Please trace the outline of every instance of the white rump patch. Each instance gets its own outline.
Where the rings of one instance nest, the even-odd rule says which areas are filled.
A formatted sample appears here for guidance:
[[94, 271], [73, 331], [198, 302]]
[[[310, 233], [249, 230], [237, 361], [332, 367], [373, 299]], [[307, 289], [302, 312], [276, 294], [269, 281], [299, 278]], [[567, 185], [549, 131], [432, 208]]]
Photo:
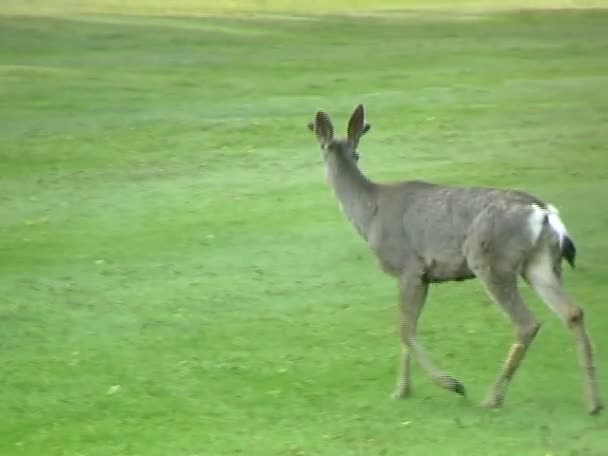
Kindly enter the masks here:
[[545, 218], [547, 215], [547, 210], [535, 204], [531, 205], [532, 211], [528, 219], [528, 223], [531, 234], [531, 239], [533, 244], [536, 244], [540, 236], [544, 223]]
[[550, 204], [548, 204], [547, 207], [548, 221], [553, 230], [558, 234], [559, 238], [560, 248], [563, 244], [563, 240], [568, 234], [567, 230], [564, 224], [559, 215], [557, 208]]
[[558, 235], [560, 248], [563, 244], [564, 239], [568, 234], [567, 230], [559, 215], [559, 212], [555, 206], [548, 204], [546, 208], [543, 208], [535, 204], [531, 204], [532, 212], [528, 220], [528, 224], [531, 232], [531, 239], [534, 244], [537, 242], [543, 228], [546, 217], [549, 224], [553, 231]]

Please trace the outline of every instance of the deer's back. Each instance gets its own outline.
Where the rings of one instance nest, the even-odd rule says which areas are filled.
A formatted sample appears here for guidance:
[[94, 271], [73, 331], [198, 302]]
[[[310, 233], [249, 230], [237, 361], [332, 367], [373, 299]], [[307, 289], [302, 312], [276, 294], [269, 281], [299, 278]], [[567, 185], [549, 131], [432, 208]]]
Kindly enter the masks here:
[[393, 275], [401, 275], [406, 268], [418, 268], [428, 281], [462, 280], [474, 277], [468, 263], [465, 248], [467, 244], [482, 243], [493, 248], [502, 249], [525, 247], [528, 237], [525, 227], [534, 203], [542, 207], [544, 203], [531, 195], [517, 191], [475, 187], [447, 187], [419, 181], [410, 181], [396, 184], [378, 186], [378, 211], [368, 237], [370, 245], [385, 271]]

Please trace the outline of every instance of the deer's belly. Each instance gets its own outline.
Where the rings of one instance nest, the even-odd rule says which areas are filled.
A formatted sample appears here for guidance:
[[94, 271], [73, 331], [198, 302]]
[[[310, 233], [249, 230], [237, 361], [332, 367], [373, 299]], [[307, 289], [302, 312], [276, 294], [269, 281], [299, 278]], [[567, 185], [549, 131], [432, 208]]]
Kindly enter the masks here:
[[464, 257], [460, 258], [453, 258], [449, 259], [443, 258], [432, 258], [425, 262], [425, 276], [426, 281], [431, 282], [460, 281], [474, 278], [475, 276], [469, 267]]

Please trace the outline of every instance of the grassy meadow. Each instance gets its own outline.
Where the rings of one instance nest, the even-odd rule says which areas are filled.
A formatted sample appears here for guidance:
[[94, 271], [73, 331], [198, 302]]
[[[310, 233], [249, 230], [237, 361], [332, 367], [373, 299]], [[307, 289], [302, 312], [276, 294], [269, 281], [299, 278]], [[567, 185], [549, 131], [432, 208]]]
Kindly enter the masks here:
[[523, 294], [544, 325], [510, 389], [504, 409], [490, 412], [478, 406], [511, 344], [511, 324], [474, 281], [433, 286], [418, 332], [432, 359], [466, 384], [468, 400], [432, 386], [420, 368], [414, 371], [414, 397], [403, 401], [391, 401], [399, 350], [396, 327], [396, 283], [378, 269], [370, 251], [345, 220], [326, 185], [319, 147], [305, 125], [319, 108], [329, 111], [340, 134], [355, 104], [364, 103], [373, 129], [361, 142], [362, 167], [376, 181], [415, 178], [448, 184], [511, 187], [532, 192], [559, 207], [578, 248], [577, 269], [564, 272], [568, 289], [586, 309], [589, 330], [595, 341], [599, 380], [604, 399], [608, 398], [608, 14], [600, 2], [520, 2], [458, 1], [384, 0], [377, 3], [339, 0], [223, 2], [183, 0], [172, 3], [105, 0], [97, 3], [62, 0], [1, 1], [0, 9], [0, 455], [141, 456], [354, 456], [433, 455], [510, 456], [598, 456], [608, 454], [608, 415], [586, 416], [573, 340], [557, 318], [526, 288]]

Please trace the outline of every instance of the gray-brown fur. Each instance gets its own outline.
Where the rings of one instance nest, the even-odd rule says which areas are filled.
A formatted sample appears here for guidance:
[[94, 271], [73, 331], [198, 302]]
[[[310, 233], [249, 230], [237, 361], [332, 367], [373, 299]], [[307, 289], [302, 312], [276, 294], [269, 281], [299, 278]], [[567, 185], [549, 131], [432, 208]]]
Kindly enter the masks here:
[[[563, 290], [561, 279], [561, 260], [565, 256], [572, 265], [574, 258], [574, 244], [566, 234], [560, 243], [560, 235], [549, 222], [547, 205], [537, 198], [524, 192], [474, 187], [449, 187], [415, 180], [393, 183], [376, 183], [365, 176], [358, 167], [357, 145], [361, 137], [371, 127], [365, 122], [363, 106], [359, 105], [349, 119], [346, 139], [335, 139], [333, 126], [327, 114], [319, 110], [310, 126], [322, 146], [328, 181], [343, 211], [358, 233], [366, 240], [383, 270], [398, 279], [400, 294], [400, 332], [403, 349], [395, 397], [404, 397], [410, 394], [410, 369], [412, 355], [438, 385], [465, 396], [464, 385], [435, 366], [416, 338], [416, 326], [431, 283], [479, 278], [484, 284], [490, 296], [500, 305], [514, 325], [515, 339], [502, 369], [484, 401], [484, 406], [495, 407], [502, 405], [508, 385], [540, 326], [534, 316], [522, 300], [517, 287], [517, 280], [521, 275], [570, 328], [575, 336], [584, 377], [585, 394], [589, 413], [596, 414], [603, 408], [598, 396], [591, 343], [584, 327], [582, 311]], [[535, 217], [544, 214], [537, 224]]]

